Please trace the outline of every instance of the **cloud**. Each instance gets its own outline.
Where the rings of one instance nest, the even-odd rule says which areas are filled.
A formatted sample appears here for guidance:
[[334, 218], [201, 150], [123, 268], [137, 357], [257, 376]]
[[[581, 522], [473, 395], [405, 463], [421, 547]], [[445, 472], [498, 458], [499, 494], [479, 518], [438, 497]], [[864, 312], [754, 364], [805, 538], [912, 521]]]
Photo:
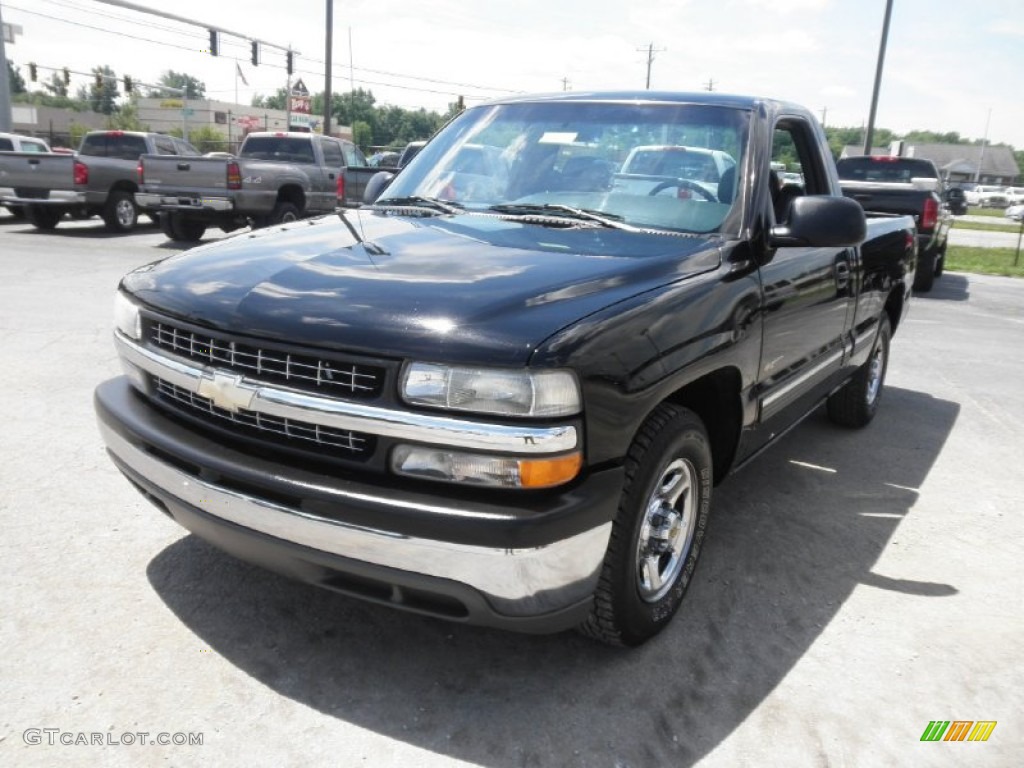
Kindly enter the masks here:
[[1000, 35], [1012, 37], [1024, 37], [1024, 24], [1016, 19], [1002, 18], [993, 21], [986, 26], [986, 31], [990, 33]]
[[809, 11], [821, 11], [831, 4], [831, 0], [744, 0], [747, 5], [760, 8], [766, 8], [774, 12], [778, 12], [786, 14]]

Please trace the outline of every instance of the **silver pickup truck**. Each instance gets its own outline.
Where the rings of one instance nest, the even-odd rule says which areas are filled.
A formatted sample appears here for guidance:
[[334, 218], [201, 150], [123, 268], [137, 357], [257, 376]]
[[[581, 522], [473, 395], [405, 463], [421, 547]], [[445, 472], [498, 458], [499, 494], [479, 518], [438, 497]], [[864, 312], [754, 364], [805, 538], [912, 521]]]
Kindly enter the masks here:
[[91, 132], [85, 135], [76, 156], [27, 152], [0, 154], [0, 187], [12, 188], [13, 192], [0, 198], [0, 203], [24, 206], [27, 219], [38, 229], [54, 229], [66, 213], [79, 217], [100, 215], [111, 232], [128, 232], [136, 226], [138, 213], [133, 194], [137, 191], [137, 167], [140, 156], [153, 153], [178, 157], [199, 156], [198, 151], [184, 140], [162, 134], [111, 130]]
[[347, 187], [344, 172], [350, 161], [362, 157], [351, 142], [307, 133], [266, 132], [249, 134], [244, 140], [236, 157], [172, 158], [148, 155], [140, 159], [141, 189], [136, 195], [137, 204], [146, 211], [159, 214], [163, 231], [171, 240], [190, 241], [199, 240], [211, 224], [227, 231], [248, 225], [256, 227], [296, 220], [302, 217], [334, 211]]

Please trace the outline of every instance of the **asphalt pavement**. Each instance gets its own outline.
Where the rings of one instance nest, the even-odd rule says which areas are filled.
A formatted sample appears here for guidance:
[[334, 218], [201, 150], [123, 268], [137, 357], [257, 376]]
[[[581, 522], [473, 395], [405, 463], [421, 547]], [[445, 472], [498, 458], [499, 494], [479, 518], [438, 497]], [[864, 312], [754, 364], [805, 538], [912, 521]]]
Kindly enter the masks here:
[[[861, 432], [837, 429], [819, 411], [716, 490], [705, 553], [680, 615], [662, 635], [638, 650], [602, 647], [573, 633], [538, 638], [469, 627], [392, 611], [290, 581], [233, 559], [189, 535], [141, 498], [106, 457], [92, 414], [91, 391], [120, 370], [110, 337], [113, 292], [124, 271], [177, 252], [153, 226], [129, 236], [107, 236], [98, 220], [64, 223], [53, 233], [40, 233], [0, 212], [0, 521], [0, 613], [0, 765], [494, 766], [1017, 766], [1024, 763], [1024, 515], [1024, 471], [1024, 280], [946, 273], [897, 330], [879, 417]], [[921, 742], [922, 733], [935, 721], [996, 721], [986, 742]]]

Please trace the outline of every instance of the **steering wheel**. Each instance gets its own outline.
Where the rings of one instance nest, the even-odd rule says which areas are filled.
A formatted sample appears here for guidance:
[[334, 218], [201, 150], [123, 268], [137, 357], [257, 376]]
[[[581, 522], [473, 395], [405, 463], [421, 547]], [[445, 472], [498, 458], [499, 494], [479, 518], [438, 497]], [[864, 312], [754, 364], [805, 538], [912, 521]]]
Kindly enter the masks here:
[[675, 179], [662, 182], [658, 184], [649, 192], [649, 196], [653, 196], [666, 189], [673, 188], [687, 189], [697, 193], [709, 202], [719, 202], [716, 195], [698, 184], [692, 181], [684, 179]]

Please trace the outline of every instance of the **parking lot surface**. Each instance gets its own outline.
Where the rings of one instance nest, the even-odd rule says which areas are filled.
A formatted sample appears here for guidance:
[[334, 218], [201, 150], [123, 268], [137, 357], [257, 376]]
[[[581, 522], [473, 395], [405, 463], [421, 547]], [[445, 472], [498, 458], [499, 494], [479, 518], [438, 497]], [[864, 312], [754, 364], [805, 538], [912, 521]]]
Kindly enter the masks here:
[[[639, 650], [623, 651], [600, 646], [572, 633], [537, 638], [451, 624], [378, 607], [287, 580], [220, 554], [157, 512], [119, 475], [105, 454], [92, 416], [91, 389], [120, 370], [110, 338], [113, 290], [124, 271], [177, 252], [153, 226], [127, 236], [108, 236], [99, 221], [69, 222], [44, 235], [0, 212], [0, 413], [3, 453], [0, 469], [2, 589], [0, 600], [0, 765], [509, 766], [1015, 766], [1024, 764], [1024, 515], [1024, 281], [946, 273], [895, 334], [880, 417], [865, 431], [841, 431], [817, 412], [768, 452], [717, 488], [706, 549], [681, 613], [667, 631]], [[922, 733], [932, 721], [996, 721], [987, 742], [921, 742]]]

